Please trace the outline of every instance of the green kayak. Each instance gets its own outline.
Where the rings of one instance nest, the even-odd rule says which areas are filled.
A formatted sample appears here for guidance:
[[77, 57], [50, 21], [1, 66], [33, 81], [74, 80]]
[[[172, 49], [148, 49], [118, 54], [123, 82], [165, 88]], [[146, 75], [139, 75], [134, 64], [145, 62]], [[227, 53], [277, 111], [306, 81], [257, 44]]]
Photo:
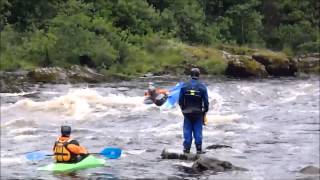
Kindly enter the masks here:
[[52, 163], [46, 166], [40, 167], [37, 169], [43, 171], [64, 172], [68, 172], [83, 169], [92, 168], [97, 167], [104, 166], [106, 161], [104, 159], [93, 157], [95, 156], [90, 155], [78, 163], [69, 164], [65, 163]]

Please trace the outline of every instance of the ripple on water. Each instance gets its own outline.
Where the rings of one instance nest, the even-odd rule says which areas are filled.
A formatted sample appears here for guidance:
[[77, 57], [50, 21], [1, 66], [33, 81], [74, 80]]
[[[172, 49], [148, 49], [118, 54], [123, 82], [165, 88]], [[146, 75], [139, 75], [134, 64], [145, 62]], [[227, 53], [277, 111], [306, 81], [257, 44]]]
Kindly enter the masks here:
[[[319, 89], [314, 79], [273, 79], [257, 81], [243, 81], [231, 80], [218, 82], [209, 80], [204, 80], [209, 84], [210, 110], [208, 114], [209, 124], [204, 127], [204, 147], [213, 144], [225, 144], [232, 147], [212, 150], [208, 151], [206, 155], [229, 161], [236, 165], [248, 168], [249, 172], [236, 172], [214, 173], [209, 171], [199, 174], [193, 174], [180, 166], [188, 166], [176, 161], [163, 160], [159, 158], [163, 148], [182, 150], [182, 128], [183, 118], [178, 106], [167, 111], [155, 106], [142, 105], [142, 95], [147, 85], [145, 81], [134, 83], [130, 82], [108, 83], [88, 86], [86, 85], [46, 85], [41, 87], [36, 97], [30, 97], [27, 102], [24, 97], [16, 96], [13, 105], [6, 104], [1, 109], [1, 152], [7, 156], [2, 158], [6, 163], [0, 165], [7, 170], [4, 178], [12, 177], [20, 179], [29, 178], [60, 179], [77, 178], [75, 179], [103, 178], [107, 177], [123, 179], [137, 178], [150, 178], [159, 177], [165, 179], [172, 177], [180, 179], [280, 179], [294, 179], [296, 175], [296, 170], [307, 164], [314, 164], [319, 166], [319, 141], [315, 138], [319, 137]], [[39, 172], [35, 170], [38, 166], [50, 163], [50, 159], [34, 164], [23, 161], [23, 155], [27, 152], [35, 150], [51, 150], [53, 143], [60, 132], [61, 124], [70, 124], [74, 130], [72, 135], [91, 152], [98, 152], [105, 147], [114, 146], [123, 148], [123, 157], [115, 161], [108, 160], [109, 166], [76, 172], [72, 175], [55, 175], [45, 172]], [[163, 82], [168, 87], [176, 82]], [[196, 150], [192, 144], [192, 151]]]

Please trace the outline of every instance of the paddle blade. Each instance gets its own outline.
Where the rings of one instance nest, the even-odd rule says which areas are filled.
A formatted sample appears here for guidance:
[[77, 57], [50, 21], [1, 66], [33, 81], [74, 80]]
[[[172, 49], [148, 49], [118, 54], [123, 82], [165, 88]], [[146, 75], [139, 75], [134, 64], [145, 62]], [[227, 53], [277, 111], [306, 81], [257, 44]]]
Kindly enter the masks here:
[[165, 104], [164, 103], [164, 107], [167, 109], [170, 109], [174, 107], [174, 106], [177, 102], [179, 99], [180, 90], [183, 85], [183, 82], [179, 82], [181, 83], [177, 83], [176, 86], [171, 89], [169, 95]]
[[38, 161], [44, 159], [46, 156], [47, 155], [46, 152], [40, 151], [34, 151], [36, 152], [31, 152], [26, 154], [26, 159], [34, 161]]
[[116, 159], [120, 157], [121, 155], [122, 150], [119, 148], [106, 148], [100, 152], [100, 154], [110, 159]]

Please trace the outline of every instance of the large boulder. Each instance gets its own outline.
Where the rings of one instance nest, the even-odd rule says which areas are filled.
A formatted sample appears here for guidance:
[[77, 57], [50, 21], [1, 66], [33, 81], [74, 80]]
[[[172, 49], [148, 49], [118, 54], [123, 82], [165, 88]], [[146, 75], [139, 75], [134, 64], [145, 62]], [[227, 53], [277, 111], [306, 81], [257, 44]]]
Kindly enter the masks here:
[[258, 62], [265, 66], [265, 68], [269, 75], [276, 76], [294, 76], [297, 72], [297, 63], [292, 59], [288, 58], [285, 54], [272, 52], [260, 52], [252, 55], [252, 59], [253, 59]]
[[95, 83], [102, 82], [104, 79], [104, 75], [97, 73], [95, 70], [85, 66], [83, 67], [75, 65], [74, 66], [73, 66], [67, 71], [67, 75], [72, 83], [84, 82]]
[[94, 70], [85, 66], [85, 67], [75, 65], [68, 68], [53, 67], [43, 68], [38, 68], [28, 73], [29, 78], [34, 82], [55, 83], [78, 83], [85, 82], [94, 83], [101, 82], [104, 80], [104, 76], [98, 73]]
[[307, 166], [303, 168], [298, 172], [305, 174], [320, 174], [320, 168], [319, 167], [311, 166]]
[[251, 76], [258, 77], [263, 77], [267, 76], [267, 72], [264, 66], [261, 64], [251, 59], [250, 57], [241, 55], [229, 55], [228, 64], [227, 68], [225, 72], [226, 75], [236, 77], [253, 77]]
[[47, 68], [37, 68], [29, 72], [28, 75], [31, 80], [35, 82], [54, 83], [67, 83], [68, 81], [67, 72], [63, 69], [59, 67], [51, 67]]
[[16, 72], [0, 72], [0, 92], [3, 93], [14, 93], [25, 92], [30, 90], [30, 83], [28, 82], [27, 73], [26, 71], [18, 71]]

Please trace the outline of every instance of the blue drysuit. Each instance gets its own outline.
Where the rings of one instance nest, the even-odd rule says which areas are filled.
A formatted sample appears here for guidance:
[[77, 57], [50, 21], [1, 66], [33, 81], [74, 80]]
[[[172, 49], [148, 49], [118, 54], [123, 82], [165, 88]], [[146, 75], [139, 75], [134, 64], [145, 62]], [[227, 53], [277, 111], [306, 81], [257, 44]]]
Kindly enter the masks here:
[[207, 87], [202, 83], [199, 80], [193, 79], [186, 83], [185, 83], [181, 89], [179, 97], [179, 104], [181, 109], [184, 116], [183, 132], [184, 140], [183, 145], [185, 150], [190, 150], [192, 142], [192, 133], [194, 138], [197, 151], [201, 151], [202, 147], [202, 131], [203, 119], [205, 114], [208, 110], [209, 105], [208, 98]]

